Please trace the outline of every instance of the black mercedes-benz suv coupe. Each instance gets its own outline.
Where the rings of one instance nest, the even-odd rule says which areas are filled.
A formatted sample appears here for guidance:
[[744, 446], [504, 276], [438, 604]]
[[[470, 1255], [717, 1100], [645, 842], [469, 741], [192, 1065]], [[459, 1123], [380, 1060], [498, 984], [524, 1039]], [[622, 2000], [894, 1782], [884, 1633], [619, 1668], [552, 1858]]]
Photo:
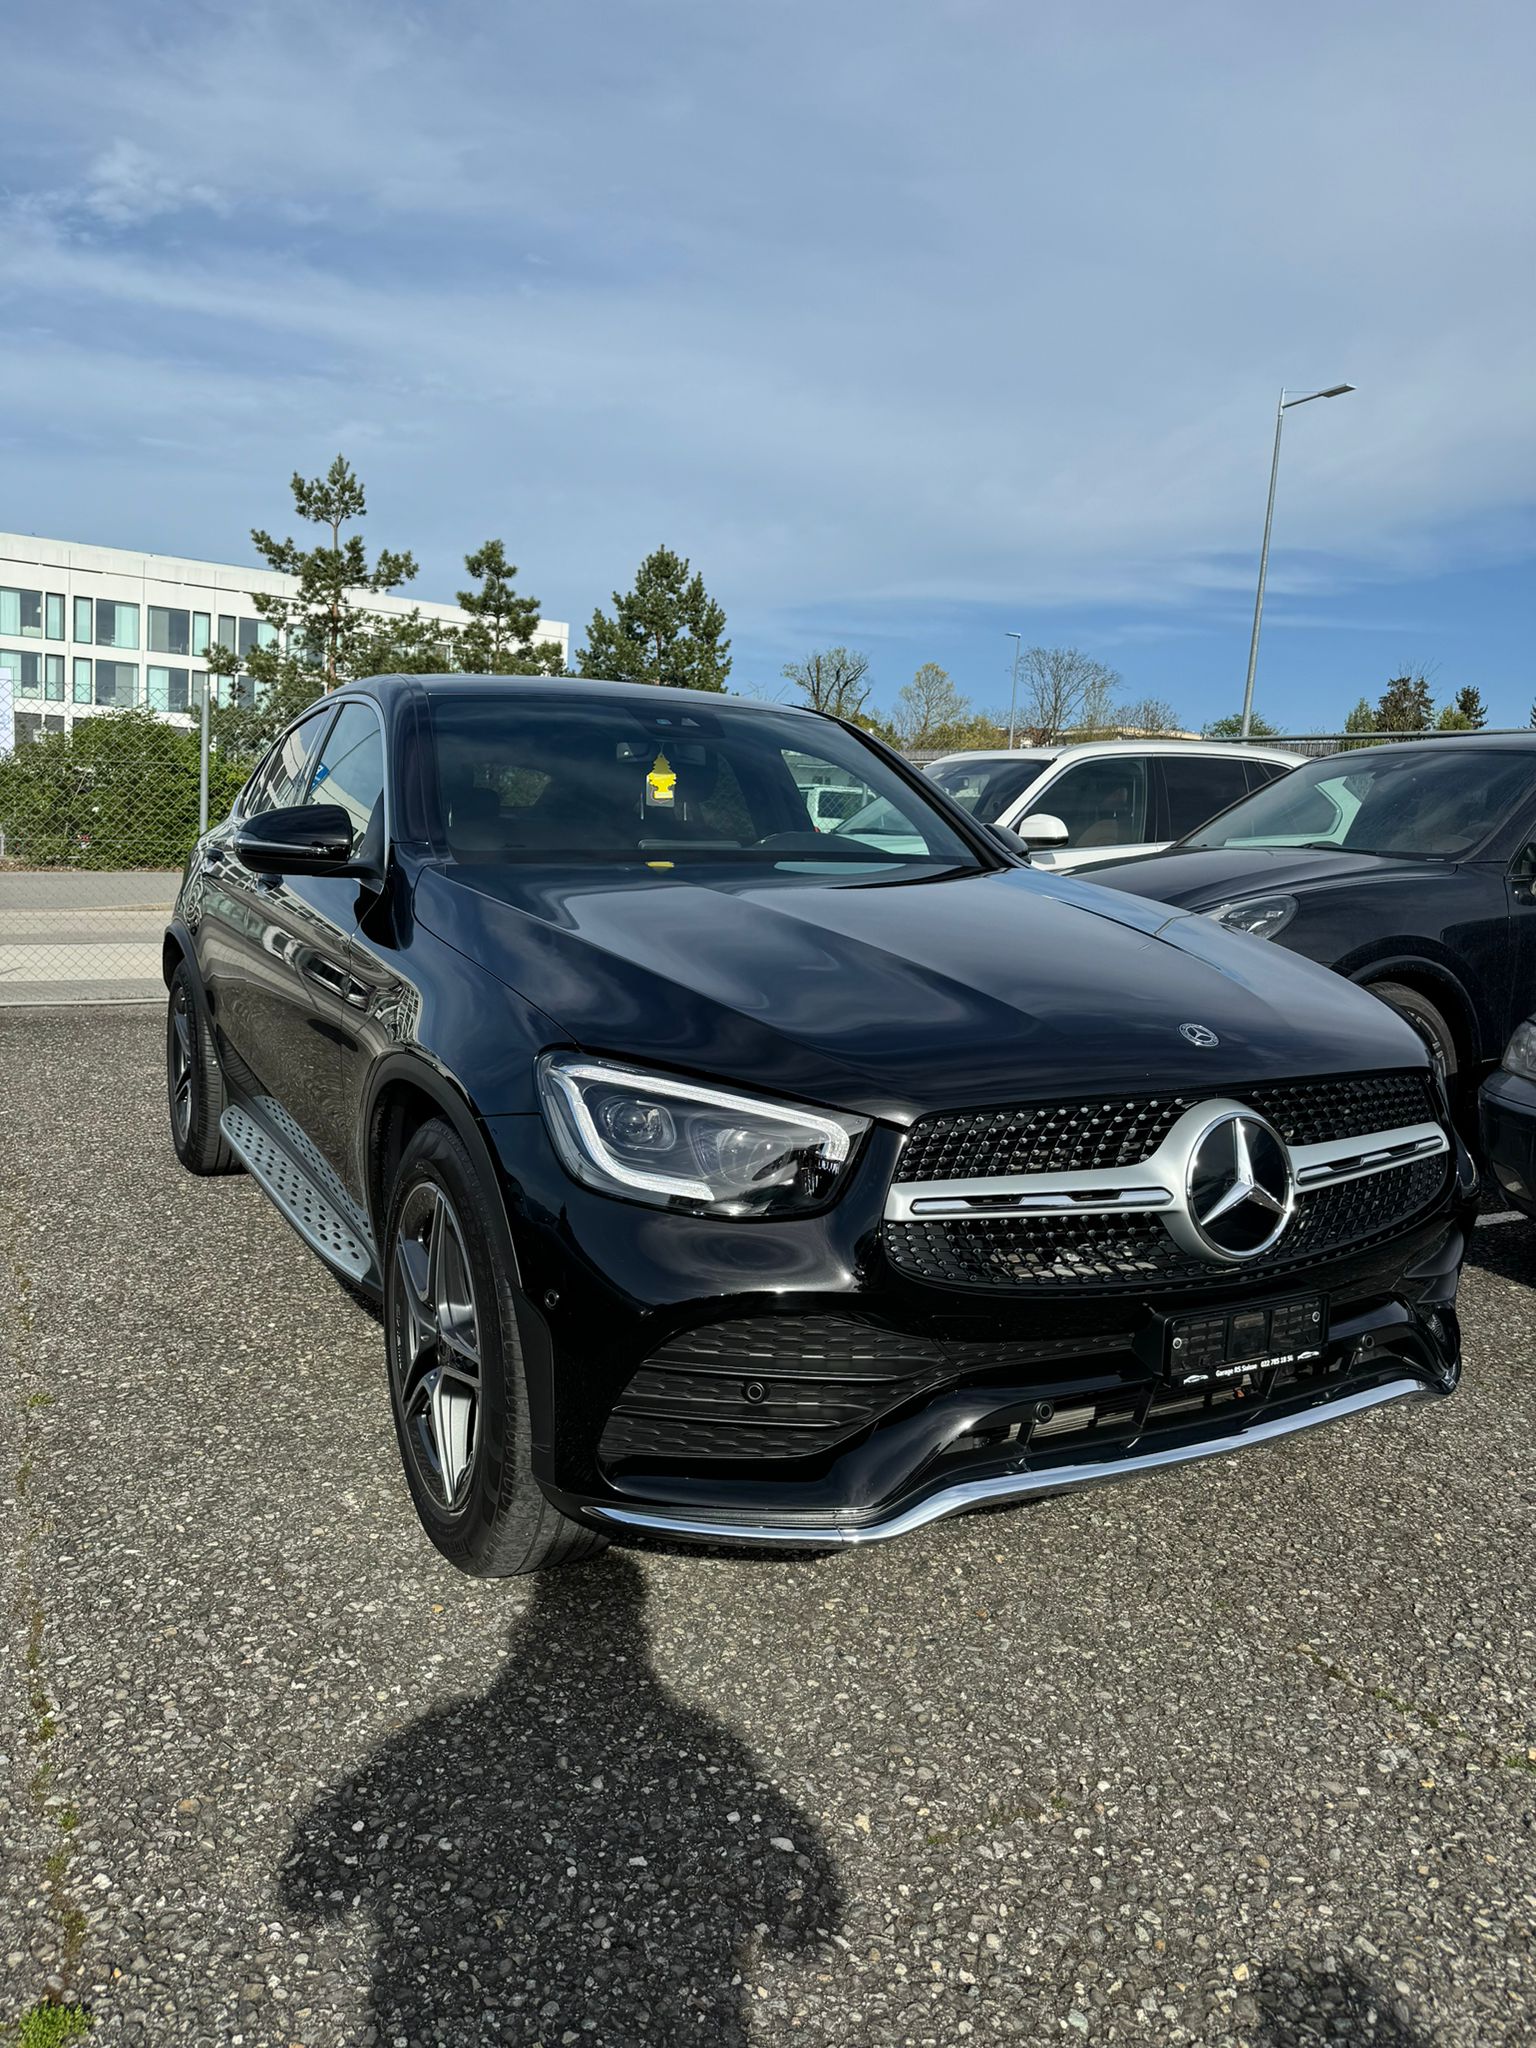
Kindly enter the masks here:
[[[1199, 1458], [1456, 1383], [1455, 1296], [1474, 1179], [1425, 1044], [1398, 1015], [1321, 968], [1193, 915], [1040, 872], [868, 735], [811, 712], [643, 685], [401, 676], [350, 685], [308, 710], [271, 747], [229, 817], [195, 847], [165, 940], [169, 1109], [177, 1154], [197, 1174], [246, 1168], [320, 1259], [380, 1309], [397, 1437], [413, 1501], [432, 1541], [466, 1571], [503, 1576], [582, 1556], [618, 1532], [818, 1548], [891, 1536], [943, 1515]], [[856, 788], [883, 823], [867, 840], [815, 830], [809, 790]]]

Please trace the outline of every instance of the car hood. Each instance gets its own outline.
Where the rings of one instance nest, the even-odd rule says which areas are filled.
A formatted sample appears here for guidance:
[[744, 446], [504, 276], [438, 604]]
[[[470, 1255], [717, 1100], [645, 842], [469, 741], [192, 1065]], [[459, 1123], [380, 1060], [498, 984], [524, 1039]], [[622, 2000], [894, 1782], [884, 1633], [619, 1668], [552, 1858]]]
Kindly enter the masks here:
[[[1070, 879], [1018, 870], [884, 886], [817, 885], [756, 878], [698, 883], [680, 869], [638, 877], [471, 866], [424, 869], [413, 892], [416, 919], [536, 1005], [586, 1051], [684, 1070], [900, 1122], [931, 1109], [1103, 1090], [1204, 1089], [1290, 1076], [1426, 1064], [1418, 1037], [1381, 1004], [1325, 971], [1267, 944]], [[1179, 1031], [1186, 1022], [1217, 1033], [1219, 1047], [1199, 1049]]]
[[1172, 850], [1143, 858], [1108, 862], [1080, 872], [1102, 886], [1190, 910], [1204, 910], [1234, 899], [1275, 892], [1297, 893], [1341, 883], [1354, 887], [1379, 881], [1440, 882], [1452, 871], [1444, 862], [1421, 862], [1327, 849], [1276, 847]]

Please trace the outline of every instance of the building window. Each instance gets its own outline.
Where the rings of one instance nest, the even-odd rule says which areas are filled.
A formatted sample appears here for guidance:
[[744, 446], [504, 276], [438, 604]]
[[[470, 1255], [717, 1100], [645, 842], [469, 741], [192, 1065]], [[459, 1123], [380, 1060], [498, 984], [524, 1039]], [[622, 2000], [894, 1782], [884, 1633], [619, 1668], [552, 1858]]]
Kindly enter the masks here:
[[191, 614], [187, 610], [150, 606], [148, 610], [148, 647], [150, 651], [186, 656], [190, 651]]
[[149, 708], [163, 712], [187, 712], [190, 707], [188, 671], [185, 667], [152, 666], [146, 669]]
[[197, 711], [201, 710], [204, 696], [209, 686], [209, 676], [207, 671], [194, 669], [191, 673], [191, 692], [189, 708]]
[[45, 631], [48, 640], [61, 641], [65, 640], [65, 600], [62, 594], [48, 593], [46, 597]]
[[120, 708], [132, 706], [137, 699], [138, 665], [108, 660], [96, 660], [95, 665], [95, 702], [99, 705], [108, 705]]
[[43, 592], [0, 587], [0, 634], [26, 638], [43, 638]]
[[76, 704], [89, 704], [92, 700], [92, 663], [90, 659], [77, 657], [73, 661], [72, 698]]
[[62, 702], [65, 695], [65, 659], [62, 655], [48, 654], [45, 658], [45, 696], [49, 701]]
[[192, 616], [190, 653], [195, 657], [201, 657], [207, 655], [211, 634], [211, 619], [209, 614], [194, 612]]
[[96, 600], [96, 645], [136, 650], [139, 645], [139, 606], [109, 600]]
[[218, 615], [218, 644], [233, 653], [236, 647], [237, 622], [234, 617], [227, 615]]
[[246, 657], [256, 648], [267, 649], [276, 645], [278, 636], [276, 627], [266, 620], [247, 618], [241, 618], [238, 622], [238, 636], [237, 651], [242, 658]]
[[9, 688], [12, 695], [35, 697], [41, 695], [42, 655], [29, 650], [0, 648], [0, 671], [9, 671]]
[[76, 597], [73, 602], [73, 639], [78, 643], [90, 645], [94, 638], [94, 625], [92, 604], [90, 598]]

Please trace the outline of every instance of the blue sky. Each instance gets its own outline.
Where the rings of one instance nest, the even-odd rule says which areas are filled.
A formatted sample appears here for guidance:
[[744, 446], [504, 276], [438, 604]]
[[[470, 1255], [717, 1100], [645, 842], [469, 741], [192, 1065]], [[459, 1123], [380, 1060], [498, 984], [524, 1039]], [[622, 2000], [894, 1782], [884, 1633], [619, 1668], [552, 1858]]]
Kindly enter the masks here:
[[883, 702], [928, 658], [984, 706], [1006, 699], [1009, 627], [1042, 644], [1076, 643], [1197, 724], [1239, 701], [1276, 392], [1351, 380], [1358, 394], [1288, 417], [1258, 702], [1286, 730], [1326, 727], [1403, 666], [1425, 665], [1442, 693], [1475, 681], [1499, 723], [1525, 723], [1536, 691], [1536, 251], [1536, 11], [1524, 4], [1133, 5], [1005, 0], [586, 0], [575, 6], [357, 1], [46, 6], [11, 0], [0, 158], [0, 527], [241, 561], [251, 524], [290, 528], [286, 478], [346, 450], [369, 486], [371, 539], [416, 551], [421, 597], [451, 596], [465, 549], [500, 534], [548, 613], [580, 625], [659, 541], [690, 555], [731, 617], [738, 685], [774, 686], [784, 660], [837, 640], [867, 649]]

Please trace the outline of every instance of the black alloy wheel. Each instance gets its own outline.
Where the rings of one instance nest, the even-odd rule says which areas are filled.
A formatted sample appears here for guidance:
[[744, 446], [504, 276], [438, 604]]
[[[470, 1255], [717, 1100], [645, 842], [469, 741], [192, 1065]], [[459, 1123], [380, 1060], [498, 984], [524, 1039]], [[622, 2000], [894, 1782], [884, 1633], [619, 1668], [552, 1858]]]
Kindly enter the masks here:
[[173, 1148], [185, 1169], [202, 1177], [238, 1171], [239, 1162], [223, 1135], [219, 1121], [225, 1105], [223, 1082], [208, 1026], [202, 1014], [190, 968], [184, 960], [175, 969], [170, 983], [166, 1026], [167, 1100]]
[[445, 1557], [468, 1574], [489, 1577], [515, 1576], [580, 1560], [606, 1547], [606, 1536], [562, 1514], [546, 1498], [533, 1473], [526, 1383], [517, 1332], [514, 1285], [497, 1231], [486, 1225], [500, 1199], [450, 1124], [434, 1118], [413, 1135], [395, 1177], [385, 1235], [384, 1312], [392, 1412], [408, 1485], [422, 1527]]

